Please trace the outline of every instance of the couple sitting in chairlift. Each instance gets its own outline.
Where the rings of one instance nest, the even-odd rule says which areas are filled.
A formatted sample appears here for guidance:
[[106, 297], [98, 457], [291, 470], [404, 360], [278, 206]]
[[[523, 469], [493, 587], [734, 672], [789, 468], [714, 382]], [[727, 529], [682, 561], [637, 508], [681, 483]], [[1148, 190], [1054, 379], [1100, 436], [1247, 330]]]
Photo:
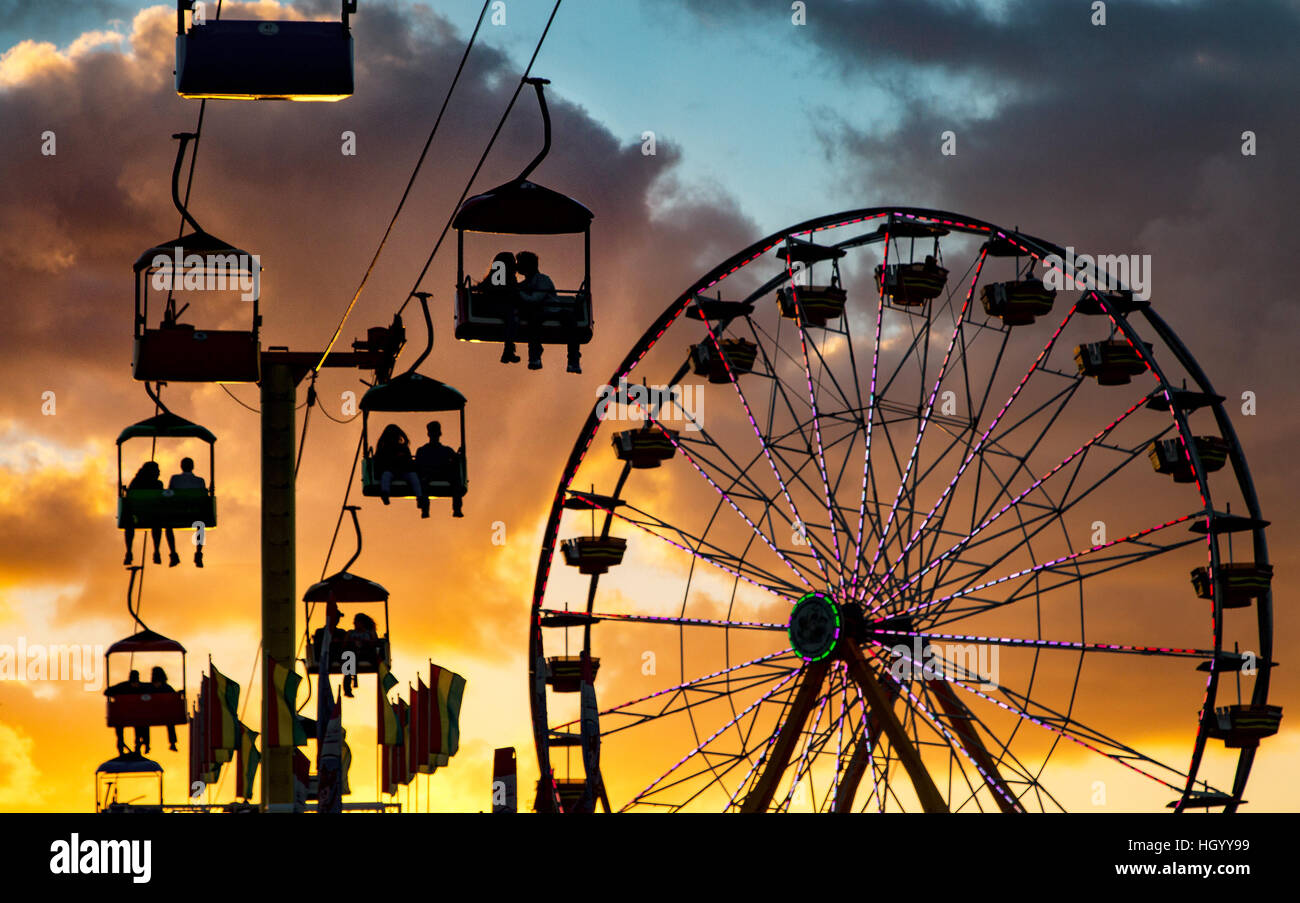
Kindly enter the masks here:
[[[205, 481], [194, 473], [194, 461], [188, 456], [180, 461], [181, 472], [172, 476], [169, 481], [168, 489], [207, 489]], [[156, 462], [150, 461], [143, 464], [128, 486], [128, 490], [147, 489], [160, 490], [164, 489], [160, 475], [160, 468]], [[173, 528], [167, 526], [165, 530], [169, 553], [169, 566], [174, 567], [181, 563], [176, 549]], [[126, 552], [123, 564], [128, 566], [133, 563], [133, 547], [135, 528], [129, 525], [125, 529]], [[160, 544], [163, 528], [154, 526], [151, 530], [154, 542], [153, 562], [161, 565]], [[194, 563], [196, 567], [203, 567], [202, 545], [196, 545]]]
[[[540, 272], [537, 254], [530, 251], [521, 251], [516, 254], [505, 252], [497, 254], [485, 278], [474, 287], [477, 291], [501, 298], [505, 312], [505, 338], [501, 363], [514, 363], [520, 361], [514, 340], [523, 326], [523, 337], [528, 341], [529, 369], [541, 369], [543, 347], [538, 336], [543, 319], [557, 318], [569, 333], [574, 329], [575, 312], [571, 306], [561, 301], [550, 277]], [[568, 342], [567, 372], [580, 373], [580, 345], [575, 342]]]
[[393, 478], [404, 479], [417, 499], [422, 518], [429, 518], [429, 498], [427, 489], [432, 482], [447, 482], [452, 488], [453, 517], [463, 517], [458, 452], [441, 443], [442, 429], [439, 421], [430, 421], [426, 428], [429, 442], [418, 449], [413, 457], [410, 448], [410, 439], [395, 423], [385, 427], [376, 444], [374, 460], [375, 470], [380, 476], [381, 499], [385, 505], [389, 504]]

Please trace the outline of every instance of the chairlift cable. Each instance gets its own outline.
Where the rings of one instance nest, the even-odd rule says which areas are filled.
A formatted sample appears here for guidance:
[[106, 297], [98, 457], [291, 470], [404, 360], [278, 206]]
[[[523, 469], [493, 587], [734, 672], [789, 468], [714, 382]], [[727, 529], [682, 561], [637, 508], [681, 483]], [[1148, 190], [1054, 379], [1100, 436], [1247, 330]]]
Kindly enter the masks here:
[[465, 200], [486, 159], [505, 124], [518, 98], [529, 78], [533, 67], [563, 0], [557, 0], [520, 81], [465, 187], [461, 194], [420, 273], [416, 279], [411, 293], [398, 310], [399, 317], [411, 298], [419, 288], [454, 221], [456, 214]]
[[369, 279], [390, 236], [427, 155], [475, 42], [491, 0], [485, 0], [454, 77], [450, 84], [437, 117], [392, 217], [357, 288], [334, 333], [315, 369], [319, 371], [334, 346]]

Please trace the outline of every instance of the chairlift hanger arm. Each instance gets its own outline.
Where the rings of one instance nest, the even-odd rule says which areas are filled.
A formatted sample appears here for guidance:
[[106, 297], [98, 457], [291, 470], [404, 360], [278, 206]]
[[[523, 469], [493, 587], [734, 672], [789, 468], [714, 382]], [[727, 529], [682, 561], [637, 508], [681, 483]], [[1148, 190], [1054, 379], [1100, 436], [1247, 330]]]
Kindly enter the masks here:
[[414, 373], [432, 351], [434, 337], [434, 329], [429, 307], [429, 299], [432, 293], [424, 292], [413, 292], [412, 296], [420, 301], [426, 326], [426, 332], [427, 338], [426, 347], [416, 360], [406, 372]]
[[534, 85], [543, 118], [544, 132], [544, 141], [542, 149], [527, 167], [518, 176], [517, 181], [524, 181], [548, 155], [551, 147], [551, 121], [549, 111], [544, 94], [544, 86], [550, 83], [548, 79], [532, 77], [524, 79], [524, 83]]
[[190, 141], [198, 138], [197, 133], [183, 132], [171, 135], [180, 141], [173, 171], [171, 187], [173, 203], [183, 218], [195, 231], [200, 233], [205, 232], [188, 211], [181, 199], [179, 189], [180, 175], [186, 151]]

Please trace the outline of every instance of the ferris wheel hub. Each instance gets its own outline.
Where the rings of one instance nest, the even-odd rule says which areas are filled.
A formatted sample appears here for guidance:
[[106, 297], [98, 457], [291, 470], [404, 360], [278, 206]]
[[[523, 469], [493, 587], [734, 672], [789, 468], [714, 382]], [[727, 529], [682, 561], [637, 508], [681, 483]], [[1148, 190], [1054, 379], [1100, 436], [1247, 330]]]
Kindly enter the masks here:
[[788, 634], [792, 647], [805, 661], [812, 662], [828, 658], [837, 647], [842, 632], [842, 620], [839, 606], [830, 598], [822, 593], [813, 592], [805, 595], [796, 602], [791, 612], [788, 629]]

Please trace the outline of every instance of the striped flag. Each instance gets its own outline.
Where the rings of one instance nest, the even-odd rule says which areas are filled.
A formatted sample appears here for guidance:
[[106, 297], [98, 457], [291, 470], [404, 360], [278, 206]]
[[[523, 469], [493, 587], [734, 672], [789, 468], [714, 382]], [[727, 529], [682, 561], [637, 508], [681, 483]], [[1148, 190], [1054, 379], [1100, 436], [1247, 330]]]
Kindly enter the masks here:
[[447, 764], [449, 757], [457, 753], [459, 746], [459, 718], [466, 681], [463, 677], [437, 665], [431, 665], [431, 687], [436, 693], [433, 707], [431, 730], [431, 753], [439, 757], [439, 764]]
[[431, 774], [438, 765], [431, 757], [431, 729], [433, 697], [430, 688], [425, 686], [421, 677], [417, 677], [417, 685], [413, 702], [414, 761], [416, 773]]
[[238, 748], [236, 759], [236, 795], [245, 800], [251, 800], [255, 784], [255, 779], [261, 756], [256, 745], [256, 740], [259, 734], [240, 723], [240, 744]]
[[377, 739], [379, 744], [385, 746], [393, 746], [402, 744], [402, 729], [393, 705], [388, 698], [388, 691], [399, 682], [391, 674], [387, 663], [381, 659], [378, 664], [377, 723]]
[[209, 680], [210, 698], [208, 742], [215, 755], [216, 762], [228, 762], [238, 746], [240, 723], [238, 719], [239, 684], [226, 677], [210, 663], [210, 675]]
[[271, 746], [301, 746], [307, 743], [307, 735], [296, 709], [296, 699], [301, 678], [293, 669], [280, 663], [267, 655], [267, 666], [272, 676], [273, 693], [269, 724], [265, 726], [266, 732], [265, 742]]

